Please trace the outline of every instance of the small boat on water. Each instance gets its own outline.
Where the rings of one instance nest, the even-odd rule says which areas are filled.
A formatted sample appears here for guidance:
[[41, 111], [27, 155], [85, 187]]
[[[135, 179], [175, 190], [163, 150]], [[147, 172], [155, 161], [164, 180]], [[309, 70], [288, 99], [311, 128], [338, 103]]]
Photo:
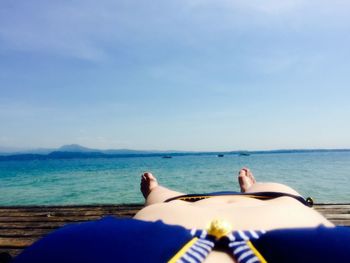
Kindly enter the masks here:
[[217, 157], [224, 157], [224, 154], [218, 154]]
[[243, 152], [239, 153], [239, 156], [250, 156], [250, 154], [246, 152]]

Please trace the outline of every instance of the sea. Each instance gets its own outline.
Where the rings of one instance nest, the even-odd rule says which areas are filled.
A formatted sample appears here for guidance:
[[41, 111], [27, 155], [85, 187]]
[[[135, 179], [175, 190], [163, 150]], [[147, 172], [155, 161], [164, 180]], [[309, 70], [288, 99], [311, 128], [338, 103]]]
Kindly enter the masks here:
[[350, 203], [350, 152], [309, 152], [293, 153], [276, 153], [252, 154], [248, 156], [228, 155], [221, 157], [214, 155], [197, 155], [175, 156], [173, 158], [149, 157], [109, 158], [96, 158], [0, 161], [0, 206], [51, 205], [111, 204], [143, 203], [144, 200], [140, 191], [140, 175], [146, 171], [152, 172], [163, 186], [185, 193], [200, 193], [229, 190], [234, 191], [239, 191], [237, 180], [238, 170], [243, 167], [249, 167], [254, 174], [257, 181], [282, 183], [290, 186], [306, 197], [310, 196], [318, 203]]

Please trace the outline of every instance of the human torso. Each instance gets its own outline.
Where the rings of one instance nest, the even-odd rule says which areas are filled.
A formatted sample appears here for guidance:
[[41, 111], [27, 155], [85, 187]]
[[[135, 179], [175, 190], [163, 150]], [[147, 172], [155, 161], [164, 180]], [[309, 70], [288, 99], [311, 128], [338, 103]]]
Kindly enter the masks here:
[[[305, 206], [294, 199], [287, 197], [282, 197], [266, 201], [250, 198], [238, 196], [220, 196], [201, 200], [193, 203], [178, 200], [167, 203], [159, 203], [145, 207], [136, 214], [135, 218], [150, 221], [161, 220], [168, 224], [182, 225], [187, 228], [191, 229], [195, 228], [200, 229], [206, 229], [209, 223], [214, 219], [220, 219], [229, 222], [234, 230], [256, 230], [260, 229], [269, 230], [283, 228], [310, 227], [315, 227], [321, 224], [328, 226], [332, 226], [332, 224], [311, 208]], [[207, 259], [207, 262], [233, 262], [233, 259], [226, 253], [217, 251], [213, 251]]]

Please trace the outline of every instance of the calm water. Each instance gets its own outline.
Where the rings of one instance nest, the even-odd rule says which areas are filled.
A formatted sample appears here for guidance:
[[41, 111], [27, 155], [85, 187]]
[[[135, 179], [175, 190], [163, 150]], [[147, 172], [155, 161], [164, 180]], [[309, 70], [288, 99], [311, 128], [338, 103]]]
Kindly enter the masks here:
[[247, 156], [226, 155], [223, 159], [215, 156], [193, 156], [175, 157], [171, 159], [164, 159], [157, 157], [98, 159], [54, 160], [34, 161], [0, 161], [0, 205], [33, 205], [74, 204], [121, 203], [138, 203], [144, 201], [139, 190], [139, 176], [144, 171], [151, 171], [157, 176], [160, 183], [166, 186], [182, 192], [195, 193], [226, 190], [239, 190], [235, 178], [238, 170], [244, 166], [250, 167], [258, 181], [274, 181], [290, 185], [305, 196], [311, 196], [318, 202], [350, 202], [350, 152], [333, 152], [331, 153], [302, 153], [280, 154], [259, 154]]

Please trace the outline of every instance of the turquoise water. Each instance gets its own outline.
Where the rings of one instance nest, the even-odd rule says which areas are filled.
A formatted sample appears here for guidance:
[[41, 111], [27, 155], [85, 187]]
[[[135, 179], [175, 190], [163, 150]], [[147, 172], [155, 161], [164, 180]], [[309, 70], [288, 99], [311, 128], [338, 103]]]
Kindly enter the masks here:
[[139, 190], [139, 176], [144, 171], [152, 171], [158, 178], [159, 182], [165, 186], [182, 192], [195, 193], [228, 190], [238, 190], [238, 185], [235, 179], [238, 170], [244, 166], [250, 167], [257, 180], [278, 182], [290, 185], [303, 195], [312, 197], [318, 202], [350, 202], [350, 152], [312, 152], [314, 153], [254, 154], [248, 156], [226, 155], [223, 159], [212, 155], [204, 156], [186, 156], [164, 159], [156, 157], [99, 159], [48, 160], [26, 161], [0, 161], [0, 205], [30, 205], [128, 203], [139, 203], [144, 201]]

